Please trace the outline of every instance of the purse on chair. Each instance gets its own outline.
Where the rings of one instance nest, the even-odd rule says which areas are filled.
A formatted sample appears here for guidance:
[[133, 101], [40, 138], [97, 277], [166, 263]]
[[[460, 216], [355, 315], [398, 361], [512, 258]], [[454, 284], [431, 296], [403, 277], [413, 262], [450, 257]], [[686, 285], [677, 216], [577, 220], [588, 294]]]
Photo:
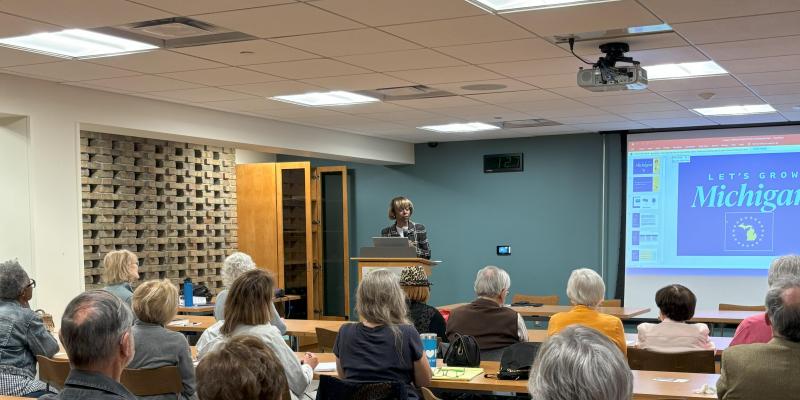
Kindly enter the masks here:
[[456, 332], [455, 338], [450, 344], [444, 356], [444, 363], [449, 366], [480, 367], [480, 348], [475, 338], [468, 335], [461, 335]]

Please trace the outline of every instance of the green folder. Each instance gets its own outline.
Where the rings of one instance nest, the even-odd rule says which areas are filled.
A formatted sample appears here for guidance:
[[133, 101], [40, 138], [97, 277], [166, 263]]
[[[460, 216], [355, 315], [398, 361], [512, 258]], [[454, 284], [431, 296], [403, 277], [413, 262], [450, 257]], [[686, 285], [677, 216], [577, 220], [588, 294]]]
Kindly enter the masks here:
[[448, 380], [469, 381], [479, 375], [485, 373], [483, 368], [450, 367], [439, 367], [432, 369], [432, 379], [437, 380]]

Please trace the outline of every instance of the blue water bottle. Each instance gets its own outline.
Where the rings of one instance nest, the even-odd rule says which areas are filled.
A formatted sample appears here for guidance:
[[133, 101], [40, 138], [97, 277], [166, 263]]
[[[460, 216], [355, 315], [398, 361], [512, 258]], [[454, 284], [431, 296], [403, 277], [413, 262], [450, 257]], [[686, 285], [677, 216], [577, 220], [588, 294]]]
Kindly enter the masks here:
[[183, 285], [184, 299], [184, 307], [193, 307], [193, 285], [190, 278], [187, 277], [184, 281]]
[[425, 355], [428, 360], [430, 368], [436, 368], [437, 364], [437, 348], [438, 342], [436, 334], [428, 333], [424, 333], [420, 335]]

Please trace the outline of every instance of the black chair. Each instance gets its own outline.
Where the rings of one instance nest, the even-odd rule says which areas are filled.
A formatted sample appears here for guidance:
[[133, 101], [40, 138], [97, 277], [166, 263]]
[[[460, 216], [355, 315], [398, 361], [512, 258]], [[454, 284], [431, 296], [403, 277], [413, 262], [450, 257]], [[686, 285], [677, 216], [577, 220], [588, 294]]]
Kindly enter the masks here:
[[321, 375], [316, 400], [334, 400], [338, 399], [361, 400], [406, 400], [408, 397], [405, 383], [395, 381], [377, 382], [359, 382], [347, 380], [341, 380], [335, 377], [325, 375]]

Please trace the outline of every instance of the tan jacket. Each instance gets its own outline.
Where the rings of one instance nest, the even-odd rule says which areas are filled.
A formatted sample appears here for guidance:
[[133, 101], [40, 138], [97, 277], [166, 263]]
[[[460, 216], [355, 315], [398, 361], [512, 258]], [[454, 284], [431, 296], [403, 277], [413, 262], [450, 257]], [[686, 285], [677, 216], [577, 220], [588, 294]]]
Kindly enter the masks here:
[[734, 346], [725, 350], [722, 357], [721, 376], [717, 383], [718, 398], [722, 400], [753, 399], [767, 400], [772, 399], [795, 399], [800, 393], [800, 380], [796, 379], [797, 370], [800, 365], [800, 343], [792, 342], [785, 339], [775, 337], [768, 343], [762, 343]]

